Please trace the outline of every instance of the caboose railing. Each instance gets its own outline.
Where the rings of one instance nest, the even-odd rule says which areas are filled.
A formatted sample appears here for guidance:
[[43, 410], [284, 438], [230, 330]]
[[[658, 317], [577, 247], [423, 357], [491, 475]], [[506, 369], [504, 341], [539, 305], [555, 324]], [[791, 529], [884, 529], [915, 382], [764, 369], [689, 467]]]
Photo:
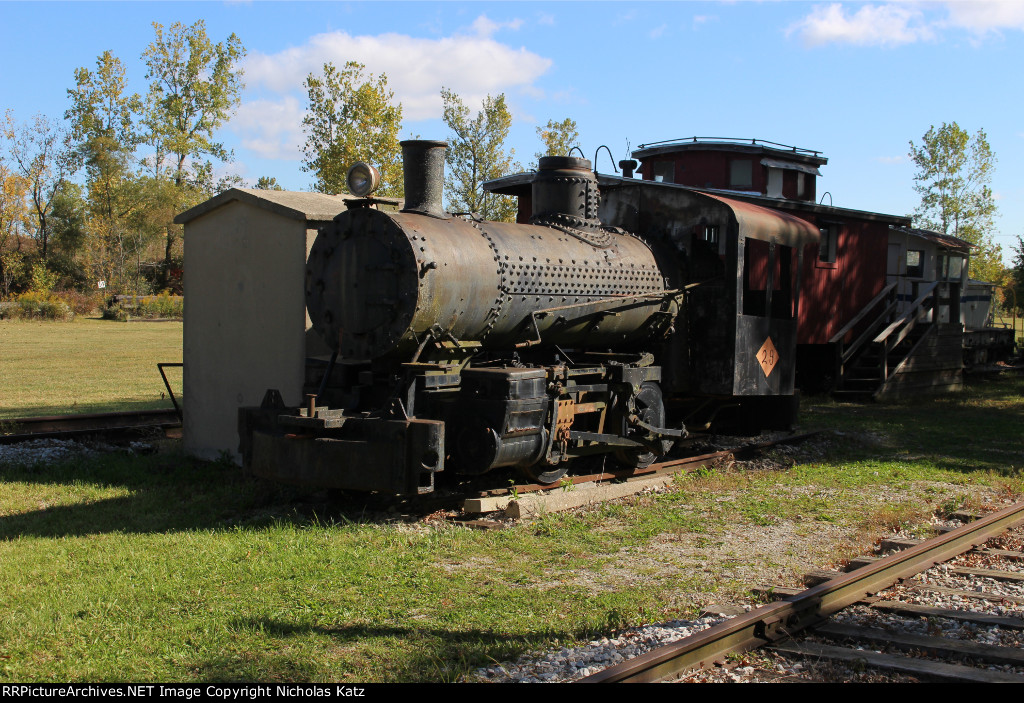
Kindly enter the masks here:
[[928, 317], [929, 313], [933, 314], [936, 309], [934, 294], [940, 283], [936, 281], [925, 287], [919, 296], [910, 306], [908, 310], [888, 326], [871, 341], [881, 345], [880, 366], [880, 378], [883, 383], [892, 375], [898, 373], [911, 357], [918, 346], [922, 343], [935, 328], [933, 324], [903, 357], [896, 367], [890, 373], [889, 366], [889, 355], [899, 344], [905, 340], [918, 323]]
[[[846, 365], [863, 347], [867, 342], [871, 341], [883, 324], [889, 320], [892, 313], [897, 309], [897, 298], [895, 292], [897, 286], [895, 282], [886, 286], [870, 301], [842, 328], [828, 342], [836, 345], [836, 377], [837, 381], [843, 378]], [[846, 336], [885, 301], [885, 306], [876, 314], [874, 321], [869, 324], [853, 342], [848, 345], [844, 341]]]

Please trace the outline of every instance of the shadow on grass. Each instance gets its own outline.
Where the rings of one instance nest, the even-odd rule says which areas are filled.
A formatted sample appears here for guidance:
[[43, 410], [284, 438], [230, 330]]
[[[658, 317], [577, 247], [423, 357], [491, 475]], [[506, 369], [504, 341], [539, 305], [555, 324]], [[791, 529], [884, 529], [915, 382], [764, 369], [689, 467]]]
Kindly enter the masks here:
[[[50, 537], [79, 536], [114, 532], [147, 533], [201, 529], [257, 528], [278, 522], [303, 525], [314, 524], [379, 522], [379, 506], [357, 496], [334, 504], [299, 490], [274, 485], [244, 475], [240, 469], [227, 462], [204, 462], [179, 455], [132, 456], [106, 454], [50, 465], [25, 468], [0, 464], [0, 492], [3, 482], [46, 486], [46, 499], [24, 498], [24, 503], [67, 503], [0, 516], [0, 541], [25, 536]], [[842, 453], [833, 460], [873, 458], [910, 462], [919, 460], [931, 466], [963, 474], [990, 471], [1006, 477], [1020, 476], [1024, 461], [1024, 377], [974, 384], [962, 394], [899, 404], [840, 405], [829, 402], [811, 405], [805, 419], [809, 424], [840, 430], [849, 435], [857, 433], [876, 434], [884, 439], [880, 445], [865, 446], [841, 441]], [[105, 487], [120, 488], [131, 495], [94, 499], [82, 496], [100, 494]], [[12, 501], [0, 494], [0, 510], [12, 512]]]
[[[41, 508], [0, 516], [0, 541], [26, 536], [45, 537], [71, 537], [117, 532], [130, 533], [151, 533], [203, 529], [257, 528], [276, 523], [289, 523], [298, 525], [373, 522], [374, 508], [354, 499], [331, 503], [324, 496], [276, 485], [247, 475], [231, 462], [207, 462], [176, 454], [142, 456], [111, 453], [81, 457], [54, 464], [29, 466], [0, 465], [0, 492], [5, 490], [3, 484], [23, 483], [42, 487], [45, 498], [28, 498], [24, 500]], [[129, 495], [98, 499], [87, 497], [108, 489], [127, 491]], [[0, 500], [0, 510], [10, 512], [15, 499]], [[45, 505], [43, 501], [71, 503], [64, 505]]]
[[991, 471], [1007, 477], [1018, 476], [1024, 465], [1024, 377], [979, 379], [959, 394], [927, 397], [896, 403], [839, 404], [828, 402], [811, 403], [805, 418], [807, 426], [828, 427], [845, 433], [858, 432], [873, 435], [879, 444], [848, 442], [846, 458], [873, 458], [882, 455], [887, 459], [905, 460], [921, 459], [938, 468], [956, 472]]
[[[23, 406], [14, 410], [6, 409], [0, 412], [0, 423], [20, 418], [59, 416], [113, 412], [149, 410], [173, 410], [174, 406], [169, 398], [154, 399], [150, 400], [121, 400], [94, 403], [84, 402], [69, 406], [65, 404], [53, 405]], [[172, 384], [176, 395], [180, 394], [180, 389]], [[161, 383], [157, 376], [157, 384]]]
[[[346, 675], [359, 680], [370, 670], [387, 682], [450, 681], [475, 669], [517, 657], [523, 652], [548, 646], [553, 640], [568, 641], [593, 637], [593, 628], [581, 627], [578, 631], [560, 630], [512, 634], [480, 629], [448, 629], [429, 627], [359, 624], [334, 627], [294, 623], [267, 618], [234, 621], [231, 627], [281, 638], [302, 638], [310, 635], [329, 638], [339, 649], [352, 651], [352, 659], [332, 662], [330, 671], [300, 656], [283, 656], [279, 653], [257, 654], [247, 652], [231, 657], [220, 657], [197, 665], [200, 680], [207, 681], [244, 682], [252, 681], [303, 682], [323, 680], [344, 680]], [[359, 652], [350, 649], [350, 645], [359, 645]]]

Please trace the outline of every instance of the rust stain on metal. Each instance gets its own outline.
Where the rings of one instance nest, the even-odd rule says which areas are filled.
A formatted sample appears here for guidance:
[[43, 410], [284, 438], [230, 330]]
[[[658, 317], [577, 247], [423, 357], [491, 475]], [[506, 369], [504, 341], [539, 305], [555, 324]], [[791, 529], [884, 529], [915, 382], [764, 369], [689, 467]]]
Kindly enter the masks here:
[[556, 441], [568, 441], [570, 432], [575, 416], [575, 402], [571, 399], [557, 400], [557, 416], [555, 437]]

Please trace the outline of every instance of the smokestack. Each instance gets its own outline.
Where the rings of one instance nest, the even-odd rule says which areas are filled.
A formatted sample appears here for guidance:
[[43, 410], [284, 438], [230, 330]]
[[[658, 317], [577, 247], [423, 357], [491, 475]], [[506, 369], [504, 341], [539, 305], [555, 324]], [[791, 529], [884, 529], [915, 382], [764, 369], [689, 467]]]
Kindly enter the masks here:
[[414, 212], [446, 220], [450, 216], [444, 211], [442, 203], [445, 157], [447, 142], [434, 140], [407, 140], [401, 142], [403, 157], [405, 204], [403, 212]]

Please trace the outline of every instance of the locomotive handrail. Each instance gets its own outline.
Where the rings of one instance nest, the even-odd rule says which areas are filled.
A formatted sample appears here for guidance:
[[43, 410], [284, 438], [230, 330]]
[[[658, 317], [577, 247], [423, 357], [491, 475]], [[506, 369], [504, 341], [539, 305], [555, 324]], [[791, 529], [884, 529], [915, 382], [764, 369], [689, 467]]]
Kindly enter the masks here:
[[673, 298], [683, 293], [684, 289], [674, 289], [665, 291], [640, 294], [632, 294], [575, 303], [539, 310], [531, 311], [529, 317], [536, 335], [536, 339], [530, 339], [513, 345], [517, 348], [533, 346], [542, 343], [541, 335], [537, 321], [538, 317], [543, 317], [551, 313], [574, 308], [613, 303], [622, 303], [612, 307], [596, 310], [594, 314], [609, 312], [626, 304], [634, 303], [639, 299], [659, 298], [664, 299]]

